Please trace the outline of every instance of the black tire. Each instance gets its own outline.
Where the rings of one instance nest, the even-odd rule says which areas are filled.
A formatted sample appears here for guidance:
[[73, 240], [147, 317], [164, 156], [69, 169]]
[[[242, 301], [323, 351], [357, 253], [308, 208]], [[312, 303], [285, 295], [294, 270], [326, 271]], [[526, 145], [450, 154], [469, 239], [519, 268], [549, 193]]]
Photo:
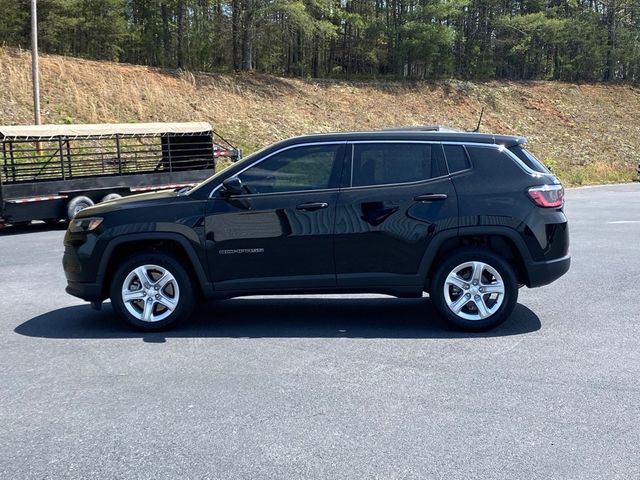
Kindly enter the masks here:
[[60, 219], [45, 219], [44, 222], [46, 225], [51, 226], [56, 226], [60, 223]]
[[[132, 258], [126, 260], [119, 266], [111, 280], [110, 291], [110, 296], [113, 309], [118, 316], [137, 329], [147, 331], [155, 331], [164, 329], [179, 322], [186, 320], [192, 314], [195, 298], [191, 277], [185, 269], [177, 259], [163, 252], [150, 251], [134, 255]], [[127, 279], [134, 270], [142, 266], [157, 266], [163, 268], [172, 275], [177, 283], [177, 303], [174, 309], [166, 318], [155, 321], [145, 321], [132, 314], [127, 307], [123, 299], [123, 288]], [[137, 300], [128, 303], [139, 315], [143, 315], [145, 302]], [[153, 311], [162, 310], [163, 306], [151, 299]], [[134, 281], [135, 287], [139, 282], [136, 275]], [[153, 269], [148, 269], [147, 273], [154, 274]], [[127, 285], [127, 289], [131, 290], [131, 285]], [[171, 294], [171, 292], [163, 291], [163, 293]], [[144, 290], [142, 284], [139, 289]]]
[[101, 203], [105, 202], [122, 198], [121, 195], [120, 195], [116, 193], [110, 193], [102, 197], [102, 198], [99, 203]]
[[88, 197], [84, 196], [77, 196], [68, 202], [67, 207], [67, 216], [69, 220], [72, 220], [77, 213], [82, 210], [89, 207], [93, 206], [94, 202]]
[[[517, 303], [518, 293], [518, 282], [514, 269], [504, 258], [489, 250], [478, 248], [465, 248], [455, 252], [438, 266], [432, 278], [430, 297], [439, 313], [455, 326], [466, 331], [484, 331], [495, 327], [504, 322], [512, 313]], [[467, 262], [481, 262], [493, 268], [500, 276], [504, 285], [504, 294], [501, 305], [491, 314], [485, 318], [473, 319], [464, 318], [449, 308], [445, 294], [445, 285], [448, 275], [458, 267]], [[450, 299], [457, 299], [464, 295], [473, 295], [471, 289], [475, 288], [471, 283], [470, 279], [468, 294], [463, 290], [448, 286]], [[459, 313], [472, 316], [480, 313], [476, 303], [470, 301]], [[484, 305], [493, 301], [492, 297], [485, 293], [480, 295], [481, 299], [487, 299]], [[484, 271], [485, 279], [492, 276], [491, 272]]]

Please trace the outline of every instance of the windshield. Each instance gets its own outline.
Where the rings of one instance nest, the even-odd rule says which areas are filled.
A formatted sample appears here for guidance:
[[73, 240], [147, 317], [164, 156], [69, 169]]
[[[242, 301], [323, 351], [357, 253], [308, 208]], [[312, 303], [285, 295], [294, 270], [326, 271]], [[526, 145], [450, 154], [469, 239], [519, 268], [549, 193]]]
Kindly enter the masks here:
[[547, 174], [551, 173], [533, 154], [520, 145], [517, 145], [509, 148], [509, 150], [513, 153], [524, 163], [532, 170], [541, 173]]

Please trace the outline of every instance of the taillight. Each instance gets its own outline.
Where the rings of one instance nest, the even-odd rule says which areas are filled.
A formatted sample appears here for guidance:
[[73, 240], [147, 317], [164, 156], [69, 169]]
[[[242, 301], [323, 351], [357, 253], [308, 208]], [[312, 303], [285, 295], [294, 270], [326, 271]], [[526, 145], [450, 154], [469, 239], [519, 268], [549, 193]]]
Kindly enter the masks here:
[[538, 206], [548, 208], [555, 208], [562, 207], [564, 203], [564, 188], [560, 185], [544, 185], [533, 187], [528, 189], [528, 193], [530, 197]]

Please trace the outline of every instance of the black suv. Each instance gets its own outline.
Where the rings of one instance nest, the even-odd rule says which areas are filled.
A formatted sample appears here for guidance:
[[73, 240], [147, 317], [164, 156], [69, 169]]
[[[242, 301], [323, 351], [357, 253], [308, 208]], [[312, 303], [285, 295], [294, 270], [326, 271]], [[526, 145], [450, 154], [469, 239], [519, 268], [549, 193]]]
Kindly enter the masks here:
[[131, 196], [82, 210], [70, 224], [65, 239], [64, 267], [68, 293], [97, 304], [109, 297], [117, 314], [140, 329], [159, 329], [189, 316], [197, 297], [227, 298], [252, 294], [331, 293], [380, 293], [403, 297], [421, 297], [426, 291], [441, 314], [456, 325], [469, 330], [489, 329], [505, 320], [515, 308], [519, 286], [537, 287], [548, 284], [567, 272], [570, 264], [567, 220], [563, 212], [563, 189], [558, 180], [524, 147], [524, 137], [452, 132], [391, 131], [383, 132], [325, 134], [293, 138], [268, 147], [235, 164], [188, 191], [169, 191]]

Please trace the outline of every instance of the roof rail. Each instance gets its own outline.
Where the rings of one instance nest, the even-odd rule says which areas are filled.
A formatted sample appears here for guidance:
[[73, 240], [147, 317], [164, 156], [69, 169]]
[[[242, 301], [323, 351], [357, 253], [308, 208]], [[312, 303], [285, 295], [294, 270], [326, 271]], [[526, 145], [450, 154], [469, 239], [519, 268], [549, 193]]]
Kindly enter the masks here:
[[420, 126], [410, 126], [400, 127], [386, 128], [382, 131], [413, 131], [436, 132], [461, 132], [461, 130], [451, 127], [444, 125], [424, 125]]

